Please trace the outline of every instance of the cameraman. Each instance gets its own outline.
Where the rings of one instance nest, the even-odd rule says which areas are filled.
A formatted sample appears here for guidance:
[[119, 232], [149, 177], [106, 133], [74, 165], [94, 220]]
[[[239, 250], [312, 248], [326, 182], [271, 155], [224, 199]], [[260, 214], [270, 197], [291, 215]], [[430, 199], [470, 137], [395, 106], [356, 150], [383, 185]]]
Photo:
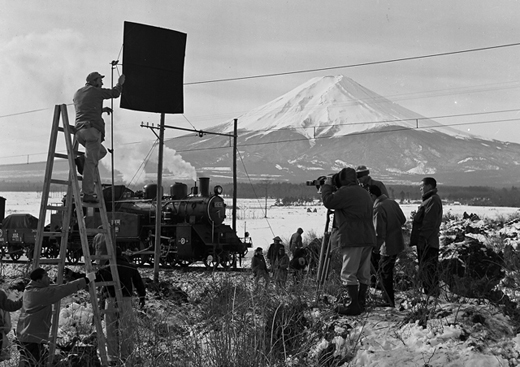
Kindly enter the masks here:
[[376, 237], [372, 219], [373, 215], [373, 204], [369, 193], [359, 185], [356, 176], [356, 171], [352, 168], [343, 168], [339, 173], [327, 178], [321, 189], [323, 203], [326, 208], [334, 210], [334, 220], [333, 229], [330, 240], [336, 242], [340, 249], [340, 254], [344, 257], [340, 276], [343, 284], [352, 302], [348, 306], [338, 305], [336, 312], [346, 315], [358, 315], [364, 311], [367, 291], [370, 283], [370, 262], [372, 250], [376, 243]]

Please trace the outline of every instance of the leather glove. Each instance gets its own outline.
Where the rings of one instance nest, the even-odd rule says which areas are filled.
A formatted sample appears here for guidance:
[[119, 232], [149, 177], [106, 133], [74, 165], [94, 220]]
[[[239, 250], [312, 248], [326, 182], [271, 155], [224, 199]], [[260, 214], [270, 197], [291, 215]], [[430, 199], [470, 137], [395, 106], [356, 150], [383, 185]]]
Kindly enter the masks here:
[[144, 308], [145, 304], [145, 298], [143, 297], [141, 298], [140, 298], [139, 302], [140, 308]]

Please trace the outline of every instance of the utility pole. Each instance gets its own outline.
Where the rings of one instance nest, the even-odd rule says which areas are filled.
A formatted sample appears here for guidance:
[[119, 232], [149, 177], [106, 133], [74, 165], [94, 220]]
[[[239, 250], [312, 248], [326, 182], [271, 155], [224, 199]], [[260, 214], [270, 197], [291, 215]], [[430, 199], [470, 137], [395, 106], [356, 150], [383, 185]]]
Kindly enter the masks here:
[[267, 213], [267, 207], [268, 191], [268, 181], [266, 181], [265, 184], [265, 214], [264, 218], [268, 218]]

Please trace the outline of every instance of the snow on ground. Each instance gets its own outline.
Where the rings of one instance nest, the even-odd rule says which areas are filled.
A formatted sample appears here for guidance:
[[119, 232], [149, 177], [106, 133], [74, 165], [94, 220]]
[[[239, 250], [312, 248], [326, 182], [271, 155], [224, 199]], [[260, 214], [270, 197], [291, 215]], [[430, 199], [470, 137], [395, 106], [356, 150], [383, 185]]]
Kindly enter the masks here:
[[[335, 334], [333, 342], [336, 346], [334, 353], [345, 353], [353, 344], [358, 348], [351, 361], [342, 366], [430, 366], [510, 367], [520, 365], [520, 334], [516, 333], [510, 319], [489, 303], [470, 299], [461, 299], [456, 303], [451, 303], [447, 297], [441, 296], [441, 303], [431, 307], [435, 312], [428, 320], [427, 326], [423, 327], [417, 322], [404, 322], [414, 307], [404, 307], [400, 309], [380, 308], [371, 308], [359, 317], [343, 317], [333, 314], [330, 308], [311, 307], [310, 314], [317, 320], [328, 320]], [[272, 199], [267, 202], [267, 216], [265, 202], [254, 200], [239, 200], [237, 214], [237, 231], [240, 236], [245, 230], [251, 234], [255, 247], [259, 246], [267, 249], [276, 234], [286, 241], [299, 226], [305, 230], [304, 236], [311, 232], [321, 236], [324, 230], [326, 209], [321, 206], [287, 207], [274, 207]], [[37, 216], [40, 198], [36, 193], [0, 193], [6, 200], [6, 214], [27, 212]], [[444, 207], [445, 212], [460, 217], [464, 212], [477, 214], [481, 218], [495, 219], [519, 213], [517, 208], [498, 208], [453, 205]], [[77, 325], [80, 320], [70, 320], [74, 315], [88, 321], [89, 307], [69, 304], [70, 309], [82, 310], [74, 313], [63, 310], [61, 326], [65, 331], [71, 325]], [[188, 283], [192, 281], [202, 282], [210, 274], [186, 275], [187, 279], [180, 279], [179, 273], [163, 272], [160, 278], [173, 284]], [[164, 302], [149, 296], [147, 307], [155, 313], [171, 314]], [[323, 340], [314, 346], [311, 352], [317, 354], [330, 344]], [[417, 204], [401, 205], [407, 217], [417, 208]], [[153, 278], [152, 269], [141, 269], [143, 277]], [[241, 281], [247, 284], [252, 283], [250, 274], [243, 274]], [[12, 325], [16, 325], [18, 314], [14, 312]], [[18, 292], [10, 291], [10, 297], [15, 298], [19, 296]], [[51, 199], [58, 204], [62, 197], [56, 197]], [[231, 224], [230, 210], [227, 218]], [[372, 289], [373, 295], [379, 292]], [[287, 365], [295, 365], [288, 361]]]

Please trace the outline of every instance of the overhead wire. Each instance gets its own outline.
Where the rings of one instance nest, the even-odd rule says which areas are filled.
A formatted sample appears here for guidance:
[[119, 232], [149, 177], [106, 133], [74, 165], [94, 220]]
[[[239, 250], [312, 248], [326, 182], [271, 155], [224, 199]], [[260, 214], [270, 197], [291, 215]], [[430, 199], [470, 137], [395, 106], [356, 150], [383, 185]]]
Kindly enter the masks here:
[[184, 85], [192, 85], [213, 83], [234, 81], [263, 78], [296, 74], [331, 70], [375, 65], [422, 59], [459, 54], [465, 53], [482, 51], [516, 46], [520, 46], [520, 43], [511, 43], [506, 44], [468, 49], [462, 50], [430, 54], [418, 56], [405, 57], [392, 59], [344, 65], [320, 68], [304, 69], [300, 70], [276, 73], [260, 74], [250, 76], [227, 78], [209, 80], [185, 83]]
[[[216, 79], [201, 81], [184, 83], [184, 85], [192, 85], [213, 83], [260, 78], [289, 75], [292, 74], [305, 73], [355, 67], [390, 63], [413, 60], [437, 57], [451, 55], [474, 52], [497, 49], [509, 47], [519, 46], [520, 43], [510, 43], [506, 44], [461, 50], [407, 57], [385, 60], [354, 64], [343, 65], [330, 67], [308, 69], [277, 73], [263, 74], [231, 78]], [[44, 108], [5, 115], [1, 115], [0, 118], [12, 117], [27, 114], [49, 110], [49, 108]], [[184, 115], [183, 116], [193, 128], [195, 128], [191, 121]], [[432, 119], [441, 118], [441, 117], [425, 117], [422, 119]], [[484, 113], [464, 114], [465, 115], [473, 115], [484, 114], [488, 112], [482, 112]], [[118, 60], [122, 52], [123, 45], [122, 44], [118, 56]], [[6, 158], [19, 157], [17, 156], [11, 156], [7, 157], [0, 157], [1, 158]], [[44, 153], [35, 153], [30, 155], [46, 154]], [[505, 113], [512, 110], [504, 110]], [[452, 115], [453, 118], [459, 115]], [[476, 125], [482, 122], [475, 122]], [[66, 105], [69, 106], [73, 104], [71, 103]], [[116, 69], [119, 75], [119, 69]], [[443, 125], [447, 127], [451, 125]], [[28, 156], [26, 155], [18, 155], [21, 156]], [[381, 98], [387, 98], [381, 96]]]

